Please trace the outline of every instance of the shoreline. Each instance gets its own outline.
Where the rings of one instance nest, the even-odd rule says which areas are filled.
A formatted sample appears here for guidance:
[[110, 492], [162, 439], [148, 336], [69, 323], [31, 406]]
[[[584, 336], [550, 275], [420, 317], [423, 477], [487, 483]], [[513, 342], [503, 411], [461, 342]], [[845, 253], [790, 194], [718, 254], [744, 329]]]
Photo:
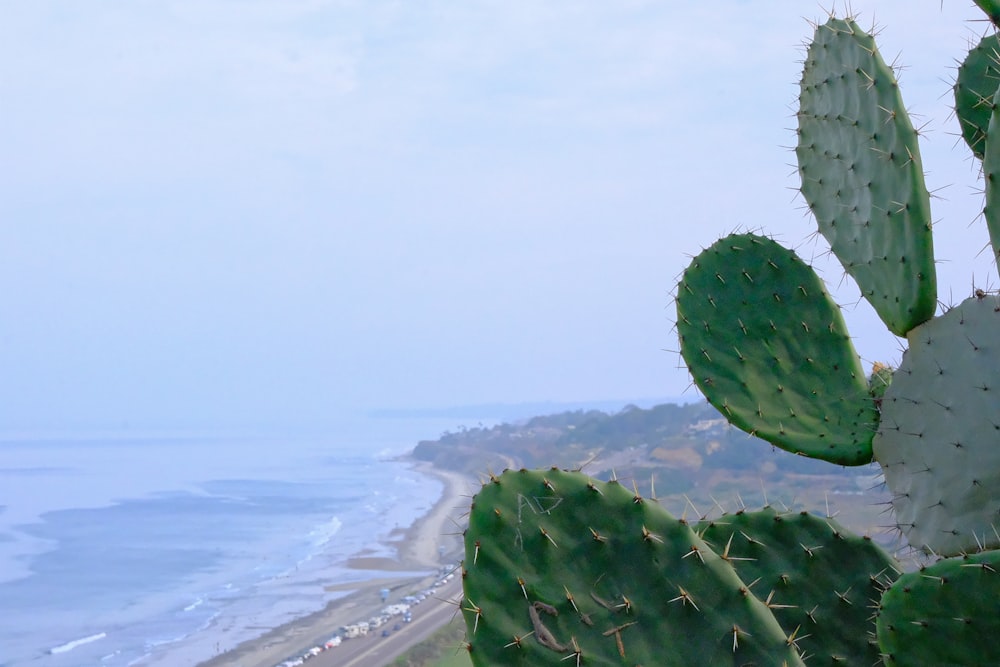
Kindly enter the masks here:
[[[472, 478], [457, 472], [436, 468], [432, 464], [403, 457], [415, 471], [434, 477], [443, 483], [442, 495], [428, 512], [407, 528], [395, 528], [378, 540], [380, 544], [392, 550], [394, 557], [387, 557], [365, 548], [344, 560], [347, 567], [373, 574], [363, 581], [325, 586], [324, 592], [343, 592], [347, 594], [328, 603], [325, 608], [266, 631], [259, 637], [246, 641], [209, 659], [197, 663], [197, 667], [274, 667], [290, 657], [300, 655], [313, 646], [320, 645], [337, 633], [341, 626], [367, 619], [385, 606], [411, 593], [429, 587], [444, 564], [462, 560], [462, 541], [460, 520], [478, 483]], [[384, 588], [391, 590], [388, 603], [382, 603], [379, 591]], [[431, 571], [425, 576], [413, 575], [422, 571]]]

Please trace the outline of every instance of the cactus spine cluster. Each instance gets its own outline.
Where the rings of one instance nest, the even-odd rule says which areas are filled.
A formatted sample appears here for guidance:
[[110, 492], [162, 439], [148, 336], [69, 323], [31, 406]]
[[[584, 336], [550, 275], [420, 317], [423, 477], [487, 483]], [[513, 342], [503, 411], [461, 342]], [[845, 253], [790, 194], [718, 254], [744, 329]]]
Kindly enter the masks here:
[[[685, 271], [676, 290], [677, 325], [683, 357], [700, 391], [731, 423], [785, 450], [842, 465], [880, 464], [900, 531], [912, 547], [942, 559], [920, 571], [899, 576], [900, 565], [869, 540], [851, 535], [830, 519], [760, 510], [689, 524], [620, 485], [590, 480], [582, 473], [509, 471], [485, 484], [472, 505], [463, 570], [470, 655], [476, 665], [795, 665], [799, 664], [1000, 665], [1000, 651], [993, 642], [1000, 597], [1000, 297], [980, 291], [938, 317], [930, 209], [918, 142], [892, 70], [881, 57], [874, 39], [851, 19], [832, 18], [817, 27], [804, 61], [799, 100], [797, 155], [802, 194], [832, 250], [889, 330], [908, 342], [898, 370], [878, 365], [867, 378], [841, 315], [815, 272], [792, 252], [760, 234], [731, 234], [700, 253]], [[954, 88], [956, 111], [967, 144], [982, 162], [986, 188], [985, 216], [996, 256], [1000, 256], [1000, 46], [990, 34], [964, 60]], [[1000, 2], [976, 1], [995, 25], [1000, 24]]]

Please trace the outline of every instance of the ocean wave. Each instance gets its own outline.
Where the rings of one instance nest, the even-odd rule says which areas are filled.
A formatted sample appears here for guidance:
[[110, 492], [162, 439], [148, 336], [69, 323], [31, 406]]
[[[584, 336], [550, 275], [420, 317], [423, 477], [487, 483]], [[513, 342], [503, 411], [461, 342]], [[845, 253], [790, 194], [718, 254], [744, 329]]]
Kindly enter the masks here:
[[102, 632], [74, 640], [50, 649], [49, 654], [57, 654], [66, 653], [80, 646], [103, 639], [107, 636], [105, 632]]
[[328, 544], [332, 539], [340, 530], [343, 524], [339, 518], [334, 516], [327, 522], [318, 526], [309, 532], [309, 537], [313, 547], [322, 547]]
[[197, 600], [183, 608], [183, 612], [188, 612], [192, 611], [200, 606], [204, 603], [204, 598], [198, 598]]

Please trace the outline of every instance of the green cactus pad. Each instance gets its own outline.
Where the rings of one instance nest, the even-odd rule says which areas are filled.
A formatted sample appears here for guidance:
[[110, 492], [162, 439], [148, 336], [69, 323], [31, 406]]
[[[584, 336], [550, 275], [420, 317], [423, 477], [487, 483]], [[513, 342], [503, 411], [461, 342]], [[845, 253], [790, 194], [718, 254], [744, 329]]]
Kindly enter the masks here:
[[910, 332], [908, 348], [881, 402], [881, 423], [873, 444], [875, 457], [882, 468], [892, 496], [897, 522], [911, 545], [942, 555], [953, 555], [1000, 543], [994, 528], [1000, 528], [1000, 338], [1000, 297], [981, 294]]
[[894, 370], [889, 366], [876, 362], [873, 367], [872, 372], [868, 379], [869, 391], [876, 403], [876, 406], [880, 406], [883, 397], [886, 390], [891, 384]]
[[883, 597], [876, 620], [878, 641], [885, 664], [892, 667], [1000, 666], [1000, 613], [1000, 551], [990, 551], [941, 561], [929, 567], [901, 576]]
[[873, 38], [849, 20], [832, 19], [817, 28], [806, 57], [800, 88], [797, 153], [802, 193], [833, 251], [890, 330], [900, 336], [934, 315], [937, 303], [929, 195], [925, 185], [916, 134], [903, 105], [892, 69], [887, 66], [878, 52]]
[[[984, 215], [989, 233], [994, 258], [1000, 267], [1000, 141], [995, 140], [991, 142], [987, 141], [983, 161], [983, 171], [985, 182], [985, 200]], [[1000, 89], [993, 98], [992, 111], [988, 131], [990, 136], [1000, 136]]]
[[896, 578], [900, 569], [898, 563], [870, 539], [852, 534], [833, 520], [806, 513], [780, 512], [767, 508], [753, 512], [738, 512], [700, 523], [695, 529], [714, 550], [732, 563], [741, 580], [758, 582], [753, 586], [754, 593], [766, 602], [785, 631], [794, 636], [801, 655], [811, 664], [873, 665], [879, 662], [879, 651], [874, 639], [875, 628], [871, 611], [885, 590]]
[[993, 109], [993, 99], [1000, 85], [1000, 39], [994, 34], [983, 37], [979, 44], [971, 50], [959, 68], [957, 78], [954, 85], [955, 109], [963, 137], [970, 148], [979, 159], [983, 159], [987, 133]]
[[664, 665], [802, 665], [796, 651], [767, 607], [755, 597], [727, 562], [718, 556], [683, 522], [616, 482], [597, 482], [580, 473], [550, 470], [507, 472], [485, 484], [474, 499], [465, 540], [463, 615], [466, 621], [470, 656], [475, 666], [521, 665], [535, 667]]
[[733, 424], [785, 450], [845, 465], [859, 465], [872, 461], [871, 442], [877, 423], [877, 415], [862, 366], [847, 332], [840, 311], [813, 270], [789, 250], [767, 238], [751, 234], [734, 234], [715, 243], [696, 257], [684, 273], [676, 294], [677, 322], [682, 355], [696, 383], [708, 400], [728, 418]]

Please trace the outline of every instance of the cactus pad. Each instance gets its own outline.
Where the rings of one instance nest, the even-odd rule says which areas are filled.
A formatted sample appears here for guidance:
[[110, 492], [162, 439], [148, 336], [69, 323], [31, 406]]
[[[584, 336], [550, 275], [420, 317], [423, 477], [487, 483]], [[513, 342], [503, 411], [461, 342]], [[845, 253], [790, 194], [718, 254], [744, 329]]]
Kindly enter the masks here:
[[[983, 171], [985, 183], [985, 200], [984, 215], [990, 238], [994, 259], [1000, 267], [1000, 139], [986, 143], [983, 161]], [[1000, 92], [999, 88], [992, 101], [992, 112], [989, 125], [989, 134], [994, 137], [1000, 136]]]
[[887, 388], [891, 385], [894, 369], [882, 363], [876, 362], [873, 366], [872, 372], [868, 379], [869, 387], [869, 392], [875, 401], [876, 406], [880, 406], [882, 399]]
[[878, 642], [886, 665], [891, 667], [960, 666], [1000, 666], [1000, 644], [995, 640], [1000, 633], [1000, 616], [997, 612], [1000, 601], [1000, 551], [990, 551], [977, 554], [944, 560], [918, 571], [902, 575], [883, 596], [876, 621]]
[[767, 508], [758, 511], [733, 513], [698, 525], [696, 529], [705, 541], [731, 562], [743, 581], [755, 581], [753, 591], [767, 603], [784, 630], [795, 637], [801, 655], [807, 656], [810, 664], [874, 665], [878, 663], [879, 652], [874, 640], [875, 629], [871, 611], [885, 590], [896, 578], [900, 569], [898, 563], [870, 539], [854, 535], [834, 521], [803, 512], [779, 512]]
[[1000, 39], [994, 34], [983, 37], [979, 44], [971, 50], [959, 68], [957, 77], [954, 85], [955, 109], [963, 137], [970, 148], [979, 159], [983, 159], [988, 128], [993, 108], [993, 99], [1000, 85]]
[[936, 288], [928, 190], [925, 185], [916, 134], [903, 105], [892, 69], [884, 62], [872, 38], [852, 21], [832, 18], [825, 24], [818, 26], [806, 56], [800, 87], [797, 152], [802, 193], [833, 251], [890, 330], [899, 336], [933, 316], [936, 309]]
[[946, 556], [999, 544], [994, 527], [1000, 527], [1000, 338], [1000, 297], [981, 294], [910, 332], [909, 347], [881, 402], [881, 423], [874, 441], [875, 458], [881, 465], [892, 496], [897, 522], [911, 545]]
[[474, 499], [465, 541], [463, 614], [466, 621], [470, 655], [475, 665], [567, 666], [704, 665], [802, 665], [796, 651], [767, 607], [755, 597], [726, 560], [714, 553], [686, 524], [617, 482], [597, 482], [578, 472], [550, 471], [508, 471], [486, 483]]
[[677, 322], [682, 354], [700, 391], [735, 425], [786, 450], [846, 465], [868, 464], [877, 416], [860, 361], [848, 335], [840, 311], [813, 270], [789, 250], [767, 238], [751, 234], [734, 234], [715, 243], [696, 257], [684, 273], [676, 291]]

